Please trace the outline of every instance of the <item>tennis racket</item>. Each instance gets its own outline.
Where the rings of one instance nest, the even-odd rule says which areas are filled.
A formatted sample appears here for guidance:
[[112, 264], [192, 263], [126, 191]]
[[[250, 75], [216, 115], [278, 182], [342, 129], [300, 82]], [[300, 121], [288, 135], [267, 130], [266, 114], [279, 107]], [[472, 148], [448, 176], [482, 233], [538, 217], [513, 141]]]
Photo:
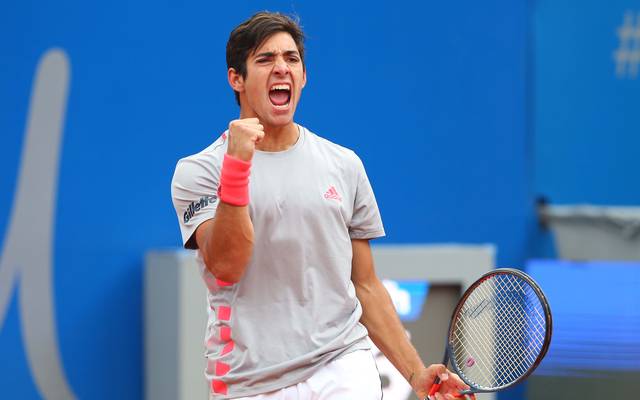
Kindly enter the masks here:
[[[544, 357], [550, 344], [552, 332], [552, 318], [549, 305], [542, 291], [533, 279], [523, 272], [513, 269], [497, 269], [485, 274], [467, 289], [458, 303], [451, 319], [443, 364], [446, 366], [450, 360], [453, 369], [471, 389], [462, 392], [457, 396], [475, 399], [475, 393], [500, 391], [519, 383], [532, 373]], [[439, 390], [441, 383], [438, 377], [430, 389], [427, 399], [433, 399], [433, 395]]]

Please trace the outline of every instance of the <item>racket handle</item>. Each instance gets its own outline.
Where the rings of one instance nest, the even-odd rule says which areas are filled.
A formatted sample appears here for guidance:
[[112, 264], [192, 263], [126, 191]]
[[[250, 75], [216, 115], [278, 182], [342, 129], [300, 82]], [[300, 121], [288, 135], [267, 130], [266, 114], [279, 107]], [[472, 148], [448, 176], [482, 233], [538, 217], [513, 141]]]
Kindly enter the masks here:
[[[424, 400], [431, 400], [433, 395], [439, 390], [442, 384], [439, 378], [436, 378], [428, 393], [427, 397], [428, 398]], [[463, 398], [467, 399], [467, 395], [460, 393], [458, 393], [454, 396], [457, 398]], [[471, 393], [468, 397], [472, 400], [476, 400], [475, 394]]]
[[424, 400], [431, 400], [433, 395], [440, 389], [442, 383], [441, 382], [438, 376], [436, 378], [428, 393], [427, 397], [428, 398]]

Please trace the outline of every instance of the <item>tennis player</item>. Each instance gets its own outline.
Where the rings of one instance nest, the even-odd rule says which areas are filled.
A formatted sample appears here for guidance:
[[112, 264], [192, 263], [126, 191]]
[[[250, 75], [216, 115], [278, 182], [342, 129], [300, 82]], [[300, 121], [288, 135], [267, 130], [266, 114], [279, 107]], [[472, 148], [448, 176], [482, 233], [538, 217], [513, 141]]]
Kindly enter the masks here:
[[230, 122], [228, 128], [209, 148], [178, 161], [172, 183], [172, 194], [185, 248], [195, 249], [208, 290], [209, 319], [206, 335], [206, 376], [210, 384], [211, 399], [258, 399], [265, 400], [330, 399], [371, 400], [382, 398], [380, 378], [367, 340], [368, 335], [423, 399], [437, 375], [445, 382], [436, 398], [449, 398], [466, 384], [442, 365], [425, 366], [405, 333], [386, 290], [375, 273], [369, 240], [385, 235], [380, 214], [362, 162], [354, 152], [328, 141], [292, 121], [307, 78], [302, 30], [293, 19], [278, 13], [259, 12], [231, 31], [227, 46], [228, 79], [240, 108], [240, 118]]

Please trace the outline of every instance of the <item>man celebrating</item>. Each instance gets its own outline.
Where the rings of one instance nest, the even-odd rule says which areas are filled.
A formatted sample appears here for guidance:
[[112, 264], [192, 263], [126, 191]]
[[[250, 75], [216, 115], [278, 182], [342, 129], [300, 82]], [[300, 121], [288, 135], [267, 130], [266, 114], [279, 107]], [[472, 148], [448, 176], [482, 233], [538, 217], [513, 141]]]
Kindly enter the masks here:
[[208, 289], [209, 318], [206, 336], [207, 378], [210, 382], [212, 399], [261, 399], [373, 400], [382, 398], [380, 380], [367, 340], [367, 334], [409, 382], [422, 399], [437, 376], [444, 380], [438, 399], [448, 398], [467, 385], [441, 365], [425, 367], [407, 337], [385, 289], [376, 275], [368, 240], [385, 235], [379, 211], [362, 163], [355, 153], [321, 138], [292, 120], [307, 78], [304, 57], [303, 33], [297, 23], [280, 13], [258, 13], [232, 31], [227, 46], [228, 79], [240, 108], [240, 118], [230, 122], [229, 129], [204, 151], [178, 161], [172, 184], [172, 194], [185, 248], [197, 249], [202, 275]]

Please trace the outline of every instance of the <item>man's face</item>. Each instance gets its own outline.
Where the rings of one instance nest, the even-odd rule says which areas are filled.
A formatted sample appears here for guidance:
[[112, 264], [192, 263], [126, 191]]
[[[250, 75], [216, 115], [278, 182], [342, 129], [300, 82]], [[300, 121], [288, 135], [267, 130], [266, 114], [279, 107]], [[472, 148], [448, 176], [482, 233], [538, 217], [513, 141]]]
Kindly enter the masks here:
[[246, 78], [239, 77], [239, 90], [234, 87], [240, 94], [243, 118], [258, 117], [262, 124], [270, 126], [283, 126], [292, 122], [296, 107], [300, 97], [302, 89], [306, 83], [306, 73], [296, 45], [291, 35], [285, 32], [278, 32], [269, 37], [254, 53], [250, 54], [246, 61], [247, 73]]

